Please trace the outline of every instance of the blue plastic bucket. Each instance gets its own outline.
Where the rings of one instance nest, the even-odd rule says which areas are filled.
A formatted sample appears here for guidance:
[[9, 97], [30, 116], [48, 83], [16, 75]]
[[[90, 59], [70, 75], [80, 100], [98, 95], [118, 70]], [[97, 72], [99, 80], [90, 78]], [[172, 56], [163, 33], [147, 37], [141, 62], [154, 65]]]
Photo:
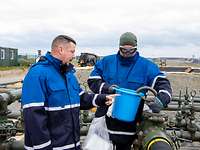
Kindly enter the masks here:
[[112, 117], [122, 121], [129, 122], [134, 121], [136, 116], [137, 112], [141, 99], [141, 98], [143, 95], [143, 93], [136, 93], [136, 91], [128, 89], [122, 88], [117, 88], [115, 93], [120, 95], [116, 97], [114, 102], [113, 105], [112, 113]]

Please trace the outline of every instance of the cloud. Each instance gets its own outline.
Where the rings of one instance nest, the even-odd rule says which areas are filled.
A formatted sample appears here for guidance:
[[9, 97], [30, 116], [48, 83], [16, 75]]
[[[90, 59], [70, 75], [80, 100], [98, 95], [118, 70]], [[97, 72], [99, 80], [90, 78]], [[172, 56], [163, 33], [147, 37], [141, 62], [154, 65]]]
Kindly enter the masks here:
[[[198, 53], [195, 49], [199, 50], [200, 42], [200, 33], [199, 29], [200, 25], [200, 9], [200, 0], [194, 0], [187, 1], [183, 0], [175, 0], [171, 1], [167, 0], [153, 0], [149, 1], [143, 0], [138, 1], [126, 0], [121, 1], [111, 0], [86, 0], [82, 1], [78, 0], [69, 1], [63, 0], [41, 0], [8, 0], [1, 2], [0, 16], [1, 20], [0, 25], [0, 45], [2, 46], [19, 48], [20, 52], [24, 53], [35, 52], [33, 49], [40, 49], [49, 50], [52, 39], [59, 34], [66, 34], [71, 36], [77, 40], [78, 44], [78, 50], [82, 51], [86, 49], [90, 51], [104, 55], [116, 52], [118, 45], [119, 36], [124, 32], [130, 31], [136, 34], [138, 38], [138, 45], [140, 49], [159, 49], [154, 55], [158, 56], [163, 54], [168, 55], [183, 56], [187, 55], [189, 58], [190, 56], [187, 49], [194, 49]], [[183, 49], [182, 53], [170, 51], [167, 54], [162, 52], [166, 49]], [[146, 56], [153, 54], [146, 50], [141, 50]]]

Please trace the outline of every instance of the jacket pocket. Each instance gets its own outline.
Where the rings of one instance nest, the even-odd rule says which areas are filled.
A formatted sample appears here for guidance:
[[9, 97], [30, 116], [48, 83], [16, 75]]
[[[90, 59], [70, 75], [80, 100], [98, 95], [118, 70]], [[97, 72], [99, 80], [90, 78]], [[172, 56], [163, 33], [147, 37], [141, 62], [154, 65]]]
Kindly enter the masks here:
[[58, 106], [62, 107], [68, 104], [69, 104], [68, 96], [67, 93], [66, 86], [65, 86], [63, 82], [63, 84], [61, 83], [52, 83], [49, 85], [50, 91], [50, 92], [48, 100], [49, 107], [60, 107]]

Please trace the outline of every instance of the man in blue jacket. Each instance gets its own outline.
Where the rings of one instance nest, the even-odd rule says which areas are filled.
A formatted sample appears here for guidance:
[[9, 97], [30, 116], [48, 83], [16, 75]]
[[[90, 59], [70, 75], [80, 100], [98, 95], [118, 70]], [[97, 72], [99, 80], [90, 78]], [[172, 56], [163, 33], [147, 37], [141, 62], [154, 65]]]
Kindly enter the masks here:
[[[88, 84], [91, 90], [95, 93], [113, 93], [113, 87], [117, 86], [130, 89], [135, 90], [143, 86], [149, 86], [153, 88], [158, 92], [155, 102], [150, 103], [149, 106], [153, 112], [159, 112], [162, 108], [167, 106], [171, 99], [171, 94], [172, 92], [170, 84], [165, 75], [158, 69], [157, 65], [145, 58], [140, 56], [137, 50], [137, 39], [135, 35], [131, 32], [127, 32], [121, 35], [119, 43], [119, 50], [117, 54], [107, 56], [98, 62], [96, 64], [88, 79]], [[116, 150], [131, 150], [131, 145], [135, 137], [136, 124], [141, 117], [142, 112], [144, 104], [142, 101], [137, 112], [137, 118], [132, 122], [124, 122], [116, 119], [111, 116], [106, 115], [106, 122], [110, 138], [115, 146], [116, 144]], [[94, 117], [99, 117], [104, 116], [107, 112], [109, 106], [105, 106], [101, 107], [98, 107]]]
[[38, 149], [43, 150], [80, 150], [80, 136], [79, 113], [79, 109], [89, 109], [95, 106], [103, 106], [110, 105], [114, 95], [96, 94], [90, 94], [82, 90], [74, 74], [75, 71], [72, 64], [69, 62], [73, 59], [75, 50], [76, 42], [72, 38], [65, 35], [59, 35], [53, 40], [51, 48], [52, 48], [51, 53], [49, 52], [44, 56], [40, 58], [40, 61], [39, 61], [31, 67], [25, 78], [23, 83], [22, 94], [22, 102], [23, 112], [25, 127], [25, 149], [30, 150]]

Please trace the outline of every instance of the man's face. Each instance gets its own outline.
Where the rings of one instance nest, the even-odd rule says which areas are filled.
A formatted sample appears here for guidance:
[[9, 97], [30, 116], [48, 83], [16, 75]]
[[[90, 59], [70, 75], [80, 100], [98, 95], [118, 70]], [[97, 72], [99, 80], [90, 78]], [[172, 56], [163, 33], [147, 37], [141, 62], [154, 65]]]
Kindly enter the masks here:
[[72, 61], [75, 55], [75, 47], [76, 45], [72, 42], [68, 42], [70, 43], [64, 44], [63, 45], [61, 48], [61, 55], [63, 64], [70, 63], [70, 61]]
[[125, 46], [120, 46], [119, 51], [120, 49], [120, 55], [124, 57], [131, 57], [135, 55], [136, 50], [136, 46], [134, 47], [131, 45], [123, 45]]

